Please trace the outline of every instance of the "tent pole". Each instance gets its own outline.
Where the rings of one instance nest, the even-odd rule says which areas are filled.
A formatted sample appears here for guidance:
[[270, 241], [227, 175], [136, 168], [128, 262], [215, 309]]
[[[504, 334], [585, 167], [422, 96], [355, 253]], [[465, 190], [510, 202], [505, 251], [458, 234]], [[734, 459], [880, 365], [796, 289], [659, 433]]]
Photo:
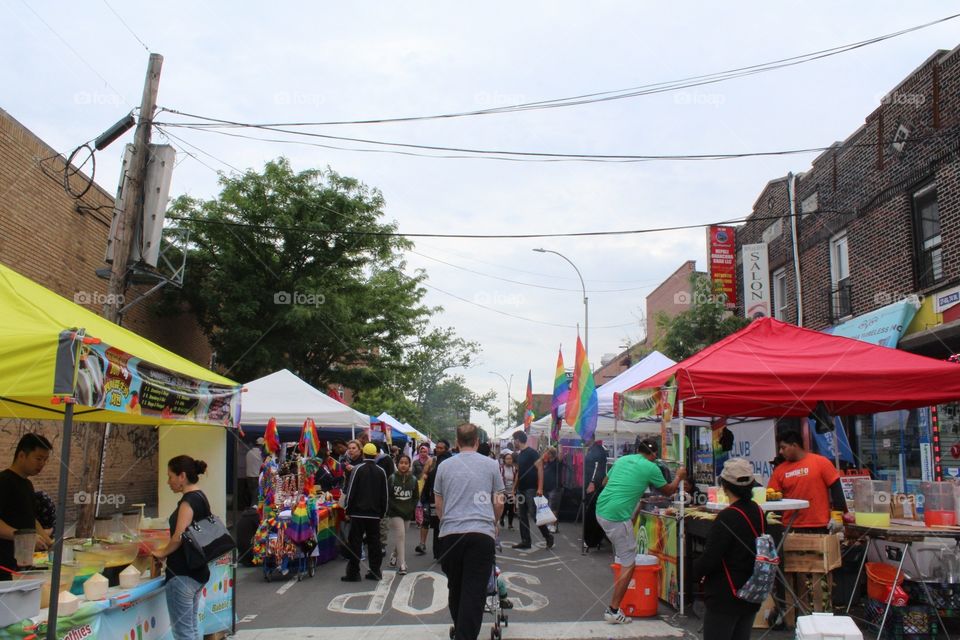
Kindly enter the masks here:
[[[54, 532], [54, 554], [52, 568], [51, 585], [59, 585], [62, 567], [66, 503], [68, 490], [70, 449], [71, 445], [74, 409], [73, 397], [66, 400], [60, 459], [60, 469], [56, 507], [56, 518]], [[57, 636], [56, 632], [58, 605], [59, 597], [52, 595], [48, 610], [46, 640], [55, 640]]]
[[[679, 565], [678, 577], [679, 583], [679, 614], [684, 616], [685, 606], [685, 491], [684, 483], [682, 481], [679, 488], [680, 496], [678, 539]], [[684, 419], [684, 402], [681, 398], [679, 405], [680, 439], [678, 444], [680, 468], [685, 469], [685, 444], [686, 431]]]

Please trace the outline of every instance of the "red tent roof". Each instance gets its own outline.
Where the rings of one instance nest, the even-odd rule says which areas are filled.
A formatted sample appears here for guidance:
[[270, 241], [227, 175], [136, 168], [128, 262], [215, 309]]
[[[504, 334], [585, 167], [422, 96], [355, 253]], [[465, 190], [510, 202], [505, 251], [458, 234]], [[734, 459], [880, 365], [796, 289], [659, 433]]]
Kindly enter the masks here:
[[627, 391], [662, 387], [675, 374], [678, 386], [677, 401], [683, 400], [685, 416], [747, 416], [762, 417], [805, 416], [822, 400], [832, 415], [854, 415], [935, 405], [960, 399], [960, 365], [798, 327], [769, 318], [763, 318], [679, 363], [639, 383]]

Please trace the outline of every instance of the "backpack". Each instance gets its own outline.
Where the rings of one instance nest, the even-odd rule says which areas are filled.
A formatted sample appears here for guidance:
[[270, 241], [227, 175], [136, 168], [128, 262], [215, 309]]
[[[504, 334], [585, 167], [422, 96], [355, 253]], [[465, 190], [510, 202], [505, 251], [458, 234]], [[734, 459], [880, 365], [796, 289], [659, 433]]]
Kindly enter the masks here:
[[725, 561], [722, 562], [731, 590], [734, 596], [747, 602], [758, 604], [762, 604], [772, 592], [780, 560], [779, 559], [776, 546], [771, 535], [765, 533], [764, 522], [766, 516], [761, 516], [761, 531], [759, 535], [748, 517], [740, 508], [732, 506], [730, 508], [739, 512], [747, 522], [755, 537], [755, 545], [756, 555], [752, 574], [739, 590], [735, 588]]

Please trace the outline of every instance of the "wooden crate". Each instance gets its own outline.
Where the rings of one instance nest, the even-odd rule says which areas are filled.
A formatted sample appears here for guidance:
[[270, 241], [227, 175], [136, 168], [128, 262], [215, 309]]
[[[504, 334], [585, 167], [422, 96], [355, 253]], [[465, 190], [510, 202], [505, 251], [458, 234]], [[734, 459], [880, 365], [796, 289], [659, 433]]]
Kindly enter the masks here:
[[796, 617], [812, 613], [833, 612], [832, 599], [832, 574], [819, 572], [817, 573], [786, 573], [786, 604], [785, 621], [788, 627], [795, 627]]
[[783, 545], [783, 568], [786, 573], [828, 573], [841, 566], [840, 539], [837, 534], [788, 534]]

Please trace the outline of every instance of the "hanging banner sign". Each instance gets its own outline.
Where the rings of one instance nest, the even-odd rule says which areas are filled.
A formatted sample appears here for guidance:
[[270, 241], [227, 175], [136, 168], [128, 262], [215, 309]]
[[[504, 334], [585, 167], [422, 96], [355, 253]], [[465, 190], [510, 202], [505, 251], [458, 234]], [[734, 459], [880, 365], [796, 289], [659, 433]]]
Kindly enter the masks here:
[[714, 294], [722, 294], [725, 298], [727, 308], [735, 308], [737, 304], [735, 238], [736, 231], [734, 227], [726, 226], [710, 225], [707, 230], [708, 236], [708, 265], [709, 277], [712, 283]]
[[[155, 417], [159, 420], [170, 420], [230, 427], [238, 425], [241, 387], [232, 387], [188, 377], [153, 364], [101, 342], [86, 341], [80, 346], [76, 385], [73, 394], [78, 405], [84, 408], [95, 408], [132, 415]], [[56, 380], [71, 379], [73, 368], [72, 359], [68, 357], [72, 350], [61, 348], [58, 352]], [[74, 332], [61, 333], [61, 344], [75, 340]]]
[[763, 243], [742, 245], [743, 285], [743, 304], [746, 318], [750, 320], [767, 317], [771, 317], [771, 294], [770, 289], [767, 245]]
[[634, 421], [662, 416], [667, 423], [672, 417], [676, 396], [676, 382], [675, 377], [671, 377], [663, 387], [632, 390], [627, 392], [615, 394], [615, 405], [619, 419]]

